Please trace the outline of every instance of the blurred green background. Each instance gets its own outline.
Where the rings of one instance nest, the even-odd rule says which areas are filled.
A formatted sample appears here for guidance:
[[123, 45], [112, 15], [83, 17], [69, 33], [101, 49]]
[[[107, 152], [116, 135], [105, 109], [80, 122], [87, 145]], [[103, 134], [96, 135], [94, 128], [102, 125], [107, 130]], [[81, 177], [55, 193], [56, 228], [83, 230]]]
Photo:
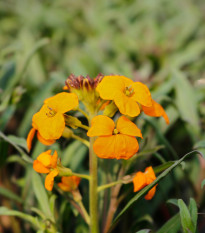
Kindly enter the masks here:
[[[130, 173], [150, 164], [159, 165], [161, 156], [166, 161], [175, 160], [195, 148], [199, 148], [203, 154], [205, 150], [205, 16], [205, 2], [201, 0], [142, 0], [115, 0], [111, 1], [107, 0], [66, 0], [0, 0], [0, 128], [1, 132], [0, 149], [0, 205], [36, 216], [36, 211], [31, 212], [31, 207], [39, 205], [43, 209], [38, 197], [39, 190], [32, 191], [33, 179], [32, 166], [24, 161], [29, 159], [26, 150], [25, 139], [31, 126], [31, 120], [34, 113], [40, 108], [44, 99], [62, 90], [67, 77], [71, 74], [95, 77], [99, 72], [105, 75], [112, 74], [119, 74], [147, 84], [151, 91], [154, 99], [163, 105], [170, 119], [170, 126], [166, 125], [162, 119], [154, 119], [143, 117], [137, 120], [137, 124], [144, 130], [144, 139], [140, 144], [142, 154], [138, 165], [131, 168]], [[133, 232], [145, 228], [149, 228], [156, 232], [177, 210], [165, 202], [171, 198], [181, 198], [188, 203], [190, 197], [194, 197], [198, 206], [198, 212], [203, 213], [205, 209], [204, 191], [200, 184], [205, 177], [205, 163], [202, 157], [193, 156], [164, 181], [159, 184], [157, 197], [151, 201], [152, 209], [149, 202], [142, 201], [129, 211], [129, 215], [120, 222], [116, 232]], [[56, 143], [52, 147], [60, 152], [64, 164], [79, 172], [87, 172], [87, 149], [79, 143], [71, 141], [66, 144], [63, 140], [61, 145]], [[62, 232], [87, 232], [87, 228], [80, 217], [75, 217], [76, 213], [64, 199], [58, 197], [54, 215], [57, 216], [57, 223], [62, 226]], [[17, 218], [3, 216], [0, 220], [0, 232], [33, 232], [32, 227], [27, 223]], [[32, 159], [36, 157], [45, 147], [37, 142], [32, 152]], [[199, 215], [198, 224], [198, 232], [204, 232], [205, 226], [203, 219], [205, 215]], [[131, 184], [127, 190], [128, 194], [122, 205], [133, 196]], [[156, 145], [162, 145], [165, 147], [157, 151]], [[82, 193], [88, 192], [87, 188], [82, 189]], [[52, 195], [45, 192], [46, 198]]]

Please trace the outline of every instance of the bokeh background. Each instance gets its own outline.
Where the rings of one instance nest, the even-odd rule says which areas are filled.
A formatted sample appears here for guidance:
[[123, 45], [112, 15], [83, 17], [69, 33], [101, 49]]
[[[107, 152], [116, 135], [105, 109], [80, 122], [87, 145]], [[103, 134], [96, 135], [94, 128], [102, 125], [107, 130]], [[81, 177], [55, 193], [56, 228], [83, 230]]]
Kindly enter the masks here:
[[[67, 77], [71, 74], [95, 77], [99, 72], [105, 75], [112, 74], [118, 74], [126, 76], [136, 81], [142, 81], [150, 88], [153, 98], [163, 105], [170, 119], [170, 125], [166, 125], [163, 119], [154, 119], [143, 117], [138, 120], [138, 124], [143, 130], [146, 139], [140, 143], [141, 155], [138, 165], [134, 165], [130, 172], [142, 169], [148, 164], [157, 165], [167, 161], [179, 159], [183, 155], [195, 148], [199, 148], [201, 152], [205, 152], [205, 22], [205, 2], [201, 0], [142, 0], [96, 0], [60, 0], [56, 1], [48, 0], [0, 0], [0, 151], [0, 205], [36, 216], [36, 211], [31, 208], [38, 205], [42, 211], [43, 207], [39, 201], [38, 190], [34, 189], [35, 183], [31, 164], [25, 162], [28, 155], [26, 148], [25, 139], [31, 127], [32, 115], [38, 111], [44, 99], [62, 90]], [[205, 232], [205, 203], [203, 183], [205, 176], [205, 163], [202, 156], [192, 156], [158, 185], [158, 191], [156, 197], [150, 202], [142, 201], [133, 206], [118, 225], [115, 232], [135, 232], [141, 229], [148, 228], [156, 232], [172, 216], [178, 212], [178, 208], [171, 204], [167, 204], [167, 200], [181, 198], [188, 204], [190, 196], [196, 199], [198, 210], [198, 232]], [[63, 164], [79, 172], [86, 172], [88, 164], [87, 149], [79, 143], [74, 141], [53, 144], [52, 148], [60, 151]], [[56, 199], [56, 206], [55, 215], [64, 232], [88, 232], [87, 227], [68, 202], [61, 197], [54, 191]], [[19, 218], [3, 216], [0, 219], [0, 232], [13, 232], [17, 233], [36, 232], [32, 226]], [[46, 147], [36, 141], [30, 157], [35, 158]], [[127, 194], [122, 202], [122, 206], [133, 196], [131, 184], [124, 188]], [[86, 202], [88, 189], [83, 187], [88, 185], [84, 182], [81, 187]], [[51, 194], [46, 193], [50, 198]]]

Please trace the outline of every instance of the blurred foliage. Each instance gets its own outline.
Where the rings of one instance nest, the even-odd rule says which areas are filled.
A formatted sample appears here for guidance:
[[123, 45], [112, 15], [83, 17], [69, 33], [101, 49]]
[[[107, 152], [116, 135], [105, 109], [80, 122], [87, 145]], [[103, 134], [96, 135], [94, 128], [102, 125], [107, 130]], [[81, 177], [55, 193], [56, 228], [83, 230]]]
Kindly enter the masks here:
[[[152, 1], [148, 0], [115, 0], [111, 1], [105, 0], [94, 1], [90, 0], [67, 1], [63, 0], [54, 1], [46, 0], [0, 0], [0, 150], [1, 154], [0, 161], [0, 215], [18, 216], [31, 224], [25, 222], [16, 218], [3, 216], [0, 220], [0, 232], [13, 232], [17, 233], [34, 232], [39, 228], [39, 233], [52, 226], [51, 222], [56, 221], [56, 226], [63, 232], [88, 232], [88, 228], [73, 207], [69, 202], [69, 197], [62, 198], [56, 188], [52, 194], [45, 191], [42, 184], [43, 179], [32, 171], [31, 163], [46, 146], [36, 142], [32, 151], [30, 158], [25, 148], [25, 139], [30, 128], [32, 116], [40, 108], [44, 99], [61, 90], [68, 75], [72, 73], [76, 75], [89, 75], [95, 77], [98, 73], [109, 74], [121, 74], [147, 84], [151, 90], [153, 98], [164, 106], [171, 122], [168, 127], [162, 119], [154, 119], [143, 116], [136, 119], [137, 126], [142, 129], [144, 138], [140, 143], [140, 153], [136, 164], [133, 159], [127, 165], [130, 173], [143, 169], [147, 165], [158, 166], [172, 160], [176, 160], [194, 148], [198, 148], [205, 156], [205, 48], [205, 2], [201, 0], [183, 0], [179, 1], [159, 0]], [[166, 229], [165, 222], [180, 220], [177, 209], [171, 207], [164, 202], [170, 198], [183, 199], [186, 203], [192, 196], [196, 200], [199, 212], [205, 212], [204, 192], [200, 185], [205, 176], [205, 163], [202, 157], [192, 156], [159, 183], [156, 197], [151, 201], [141, 200], [135, 203], [129, 211], [129, 216], [125, 215], [113, 231], [120, 232], [135, 232], [144, 229], [151, 229], [155, 232], [160, 229]], [[63, 164], [78, 172], [87, 172], [88, 168], [87, 149], [78, 142], [61, 140], [61, 144], [55, 143], [51, 148], [57, 150], [61, 156]], [[109, 165], [104, 161], [100, 159], [99, 180], [105, 183], [110, 176], [114, 181], [122, 161], [109, 161]], [[127, 193], [121, 204], [122, 208], [134, 196], [131, 184], [123, 186], [122, 191]], [[183, 202], [179, 200], [180, 214], [182, 223], [181, 232], [184, 228], [182, 212], [192, 217], [193, 201], [189, 210]], [[82, 181], [81, 190], [84, 202], [87, 203], [88, 195], [88, 185], [87, 181]], [[198, 231], [203, 232], [205, 228], [203, 217], [198, 216]], [[103, 201], [101, 196], [100, 208], [103, 209]], [[100, 216], [102, 225], [104, 216]]]

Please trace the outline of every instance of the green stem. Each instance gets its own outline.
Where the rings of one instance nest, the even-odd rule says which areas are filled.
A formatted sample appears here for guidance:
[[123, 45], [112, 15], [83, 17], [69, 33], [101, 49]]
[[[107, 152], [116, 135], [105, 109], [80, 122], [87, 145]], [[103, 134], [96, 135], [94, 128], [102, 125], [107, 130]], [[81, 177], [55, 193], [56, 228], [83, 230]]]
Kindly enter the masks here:
[[86, 112], [79, 108], [77, 108], [77, 111], [81, 112], [87, 119], [89, 122], [89, 118]]
[[72, 172], [72, 170], [68, 168], [64, 167], [61, 165], [62, 166], [58, 166], [59, 176], [75, 176], [89, 180], [90, 180], [90, 176], [85, 174], [81, 174]]
[[90, 180], [90, 176], [88, 175], [76, 173], [74, 173], [72, 171], [72, 175], [75, 176], [89, 180]]
[[84, 218], [87, 224], [90, 225], [90, 217], [87, 212], [81, 200], [80, 202], [79, 200], [78, 204], [80, 207], [84, 216]]
[[74, 134], [72, 134], [71, 137], [75, 139], [80, 141], [89, 148], [90, 147], [90, 143], [85, 139], [82, 138]]
[[81, 124], [79, 127], [84, 129], [88, 131], [89, 129], [89, 127], [85, 125]]
[[118, 184], [120, 184], [124, 182], [123, 180], [119, 180], [114, 182], [113, 182], [103, 185], [99, 186], [97, 189], [98, 193], [99, 192], [105, 189], [109, 188]]
[[[90, 214], [91, 223], [90, 226], [90, 233], [97, 233], [99, 232], [98, 219], [98, 203], [97, 186], [97, 182], [98, 178], [97, 173], [97, 157], [93, 149], [93, 144], [95, 140], [96, 139], [92, 137], [91, 139], [90, 137], [90, 142], [89, 161], [90, 177], [89, 196]], [[92, 118], [91, 119], [92, 121]]]

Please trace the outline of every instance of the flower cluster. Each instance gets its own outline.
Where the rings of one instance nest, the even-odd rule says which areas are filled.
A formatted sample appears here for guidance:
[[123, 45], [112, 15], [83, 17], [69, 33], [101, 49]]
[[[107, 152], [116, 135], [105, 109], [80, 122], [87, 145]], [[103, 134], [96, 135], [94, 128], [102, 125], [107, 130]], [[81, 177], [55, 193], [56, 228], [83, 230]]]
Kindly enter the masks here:
[[[66, 86], [65, 90], [70, 92], [63, 92], [56, 95], [45, 100], [43, 105], [39, 111], [33, 116], [32, 123], [32, 128], [29, 133], [27, 139], [28, 150], [30, 150], [32, 145], [32, 141], [36, 132], [38, 140], [46, 145], [51, 145], [62, 136], [66, 136], [71, 130], [65, 126], [69, 126], [73, 128], [80, 127], [87, 129], [87, 137], [96, 137], [93, 146], [93, 150], [98, 157], [105, 159], [129, 159], [139, 151], [139, 145], [136, 137], [143, 138], [141, 131], [130, 119], [130, 117], [136, 117], [143, 112], [144, 114], [154, 117], [163, 117], [168, 125], [169, 123], [169, 118], [161, 105], [152, 99], [151, 93], [146, 85], [140, 82], [135, 82], [124, 76], [114, 75], [104, 76], [100, 74], [94, 79], [88, 77], [70, 75], [66, 81]], [[54, 182], [54, 178], [59, 174], [59, 169], [57, 161], [58, 156], [56, 150], [52, 156], [49, 149], [48, 151], [41, 153], [33, 163], [34, 170], [40, 173], [46, 173], [45, 186], [47, 190], [52, 190]], [[148, 167], [144, 173], [138, 171], [133, 179], [134, 188], [134, 192], [138, 191], [156, 179], [154, 172], [152, 167]], [[72, 191], [76, 190], [81, 179], [75, 176], [63, 177], [58, 185], [63, 191]], [[71, 110], [76, 110], [80, 101], [84, 104], [84, 110], [77, 109], [88, 118], [91, 127], [83, 126], [77, 118], [65, 114]], [[145, 198], [149, 200], [153, 197], [156, 190], [156, 186], [148, 192]], [[114, 115], [118, 109], [121, 115], [114, 121], [109, 117]], [[80, 137], [73, 137], [78, 139]]]

